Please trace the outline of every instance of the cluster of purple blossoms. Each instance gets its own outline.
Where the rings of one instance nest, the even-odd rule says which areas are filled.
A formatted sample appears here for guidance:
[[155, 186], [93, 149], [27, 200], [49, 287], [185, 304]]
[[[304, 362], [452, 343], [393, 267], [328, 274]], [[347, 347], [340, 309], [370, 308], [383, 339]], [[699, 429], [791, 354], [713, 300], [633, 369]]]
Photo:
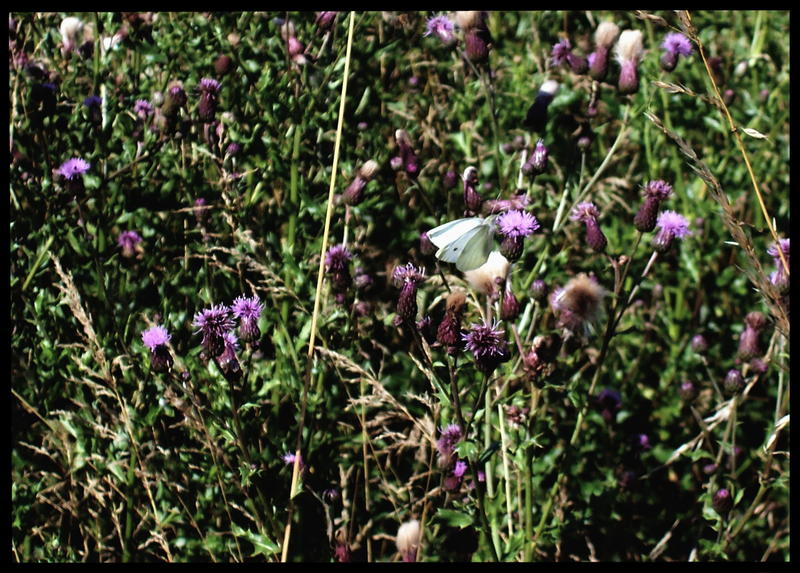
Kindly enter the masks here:
[[466, 345], [466, 349], [472, 353], [477, 369], [489, 376], [500, 364], [509, 360], [510, 356], [504, 330], [499, 329], [494, 325], [484, 324], [476, 324], [471, 327], [470, 331], [462, 335]]
[[435, 36], [446, 46], [452, 45], [457, 40], [454, 32], [455, 26], [453, 22], [445, 15], [441, 14], [428, 19], [424, 36]]
[[417, 268], [410, 262], [404, 266], [397, 266], [393, 272], [393, 281], [395, 285], [401, 287], [401, 291], [398, 298], [397, 313], [394, 322], [396, 326], [403, 324], [410, 325], [414, 325], [416, 320], [417, 310], [417, 304], [416, 297], [418, 284], [425, 280], [425, 270], [423, 267]]
[[129, 258], [133, 257], [136, 253], [139, 244], [142, 240], [141, 236], [135, 231], [127, 230], [120, 233], [117, 240], [119, 245], [122, 249], [122, 253], [124, 257]]
[[692, 52], [692, 45], [690, 41], [684, 34], [677, 32], [671, 32], [666, 35], [664, 40], [661, 45], [664, 52], [661, 57], [660, 62], [662, 68], [666, 71], [671, 71], [676, 67], [679, 56], [689, 56]]
[[539, 229], [540, 225], [536, 217], [522, 210], [512, 210], [501, 214], [497, 217], [496, 225], [503, 238], [500, 247], [500, 253], [510, 261], [518, 260], [522, 252], [523, 240]]
[[141, 335], [143, 343], [150, 351], [151, 355], [151, 368], [156, 372], [164, 372], [170, 370], [173, 364], [173, 359], [170, 353], [167, 345], [171, 337], [166, 328], [156, 325], [143, 331]]
[[582, 202], [575, 206], [570, 215], [571, 221], [579, 221], [585, 223], [586, 237], [586, 243], [596, 252], [601, 253], [605, 250], [607, 243], [607, 239], [600, 228], [598, 223], [599, 211], [595, 204], [590, 202]]

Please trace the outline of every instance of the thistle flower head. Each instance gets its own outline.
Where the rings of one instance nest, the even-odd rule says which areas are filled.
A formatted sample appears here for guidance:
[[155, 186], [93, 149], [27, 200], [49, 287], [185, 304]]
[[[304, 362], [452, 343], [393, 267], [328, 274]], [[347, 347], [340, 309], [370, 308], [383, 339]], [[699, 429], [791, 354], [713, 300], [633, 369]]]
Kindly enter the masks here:
[[134, 113], [142, 119], [144, 119], [153, 113], [153, 107], [148, 100], [138, 99], [134, 105]]
[[195, 333], [201, 333], [203, 337], [202, 345], [211, 356], [217, 356], [224, 350], [225, 342], [224, 336], [234, 328], [234, 322], [230, 315], [230, 309], [224, 305], [212, 305], [212, 307], [203, 310], [195, 314], [192, 324], [198, 329]]
[[567, 62], [567, 56], [571, 53], [572, 47], [569, 39], [563, 37], [560, 41], [553, 45], [551, 52], [551, 62], [554, 67], [558, 67]]
[[217, 93], [220, 88], [220, 82], [212, 78], [204, 77], [199, 81], [198, 89], [203, 92]]
[[344, 245], [335, 245], [330, 247], [325, 256], [326, 269], [332, 273], [339, 273], [344, 272], [347, 268], [349, 263], [352, 259], [352, 254], [348, 251]]
[[421, 267], [417, 268], [410, 262], [403, 266], [399, 266], [395, 267], [392, 277], [393, 281], [396, 286], [401, 286], [405, 283], [412, 283], [416, 284], [425, 280], [425, 268]]
[[646, 198], [651, 198], [662, 201], [669, 197], [672, 192], [672, 186], [664, 180], [650, 180], [643, 188], [643, 193]]
[[132, 256], [136, 247], [142, 240], [141, 236], [135, 231], [127, 230], [120, 233], [117, 240], [118, 244], [123, 250], [123, 254], [126, 256]]
[[767, 249], [767, 253], [773, 257], [776, 270], [770, 274], [770, 282], [774, 285], [780, 288], [782, 292], [788, 291], [789, 283], [789, 276], [779, 255], [782, 254], [788, 268], [790, 261], [790, 238], [779, 239], [778, 243], [772, 245]]
[[171, 338], [171, 336], [163, 326], [155, 325], [143, 331], [141, 335], [143, 343], [146, 347], [152, 351], [155, 351], [157, 347], [165, 345]]
[[88, 108], [99, 108], [102, 104], [103, 99], [99, 96], [93, 95], [84, 99], [83, 104], [85, 106]]
[[591, 202], [581, 202], [573, 208], [569, 216], [570, 220], [575, 221], [586, 222], [589, 220], [599, 218], [599, 211], [595, 204]]
[[672, 54], [684, 56], [689, 56], [692, 52], [692, 46], [691, 42], [684, 34], [677, 32], [670, 32], [665, 37], [661, 45], [661, 48]]
[[643, 53], [643, 36], [641, 31], [637, 30], [625, 30], [620, 35], [615, 48], [615, 57], [620, 65], [629, 62], [638, 63]]
[[263, 312], [264, 306], [257, 295], [250, 298], [240, 296], [235, 299], [232, 304], [231, 309], [234, 316], [243, 320], [258, 320]]
[[396, 546], [401, 555], [404, 562], [415, 562], [421, 536], [421, 531], [419, 521], [414, 519], [404, 523], [399, 527], [396, 538]]
[[600, 23], [595, 31], [594, 37], [595, 45], [599, 47], [610, 48], [613, 44], [620, 32], [619, 27], [614, 23], [610, 21], [604, 21]]
[[656, 226], [659, 230], [653, 239], [653, 245], [656, 250], [660, 252], [666, 252], [669, 248], [676, 237], [682, 239], [691, 234], [688, 221], [684, 216], [672, 211], [667, 210], [660, 213], [657, 219]]
[[281, 457], [286, 465], [294, 465], [295, 461], [298, 460], [298, 465], [301, 469], [305, 467], [301, 454], [295, 454], [295, 452], [288, 452]]
[[462, 335], [467, 348], [473, 355], [477, 368], [486, 374], [491, 374], [500, 363], [507, 361], [510, 357], [504, 331], [485, 322], [481, 324], [476, 324], [471, 327], [470, 331]]
[[80, 158], [73, 158], [66, 161], [59, 167], [58, 172], [59, 174], [68, 180], [71, 180], [86, 173], [90, 169], [90, 164], [86, 161]]
[[440, 465], [444, 466], [448, 465], [452, 457], [455, 453], [455, 446], [465, 437], [461, 428], [458, 424], [451, 424], [441, 430], [440, 438], [437, 441], [437, 448], [440, 460]]
[[496, 223], [501, 232], [504, 236], [516, 238], [523, 237], [527, 237], [540, 228], [540, 226], [535, 216], [521, 210], [512, 210], [499, 215]]
[[448, 45], [455, 41], [454, 24], [446, 15], [441, 14], [428, 19], [424, 36], [434, 35], [445, 44]]

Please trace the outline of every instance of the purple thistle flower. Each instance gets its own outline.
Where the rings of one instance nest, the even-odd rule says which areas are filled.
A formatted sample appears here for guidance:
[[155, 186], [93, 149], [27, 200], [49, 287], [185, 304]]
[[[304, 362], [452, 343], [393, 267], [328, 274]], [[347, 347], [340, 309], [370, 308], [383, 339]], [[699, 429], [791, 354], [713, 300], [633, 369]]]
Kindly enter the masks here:
[[216, 358], [219, 365], [225, 378], [230, 382], [238, 381], [241, 377], [241, 366], [237, 357], [237, 352], [239, 349], [239, 344], [238, 339], [232, 331], [229, 331], [223, 334], [224, 351]]
[[770, 282], [777, 287], [782, 292], [788, 292], [789, 284], [789, 278], [780, 256], [782, 253], [788, 267], [790, 263], [790, 238], [779, 239], [778, 243], [772, 245], [767, 249], [767, 253], [774, 259], [774, 263], [777, 270], [770, 274]]
[[150, 351], [151, 355], [151, 366], [154, 371], [159, 372], [167, 371], [173, 365], [173, 360], [167, 347], [167, 343], [171, 338], [171, 336], [164, 327], [156, 325], [143, 331], [141, 335], [143, 343]]
[[542, 139], [539, 139], [536, 144], [533, 151], [528, 159], [522, 167], [523, 173], [530, 175], [534, 177], [545, 172], [548, 162], [549, 152]]
[[441, 430], [440, 438], [437, 441], [437, 448], [439, 456], [439, 463], [440, 467], [449, 467], [453, 456], [455, 453], [455, 447], [464, 437], [461, 427], [457, 424], [451, 424]]
[[689, 56], [693, 50], [691, 42], [684, 34], [677, 32], [672, 32], [667, 34], [661, 46], [664, 50], [684, 56]]
[[234, 327], [234, 322], [230, 315], [230, 309], [224, 305], [214, 305], [210, 307], [199, 312], [194, 316], [193, 325], [199, 329], [195, 333], [202, 333], [203, 339], [201, 344], [210, 356], [218, 356], [225, 348], [225, 342], [224, 335], [230, 332]]
[[540, 225], [535, 216], [521, 210], [512, 210], [499, 215], [496, 223], [502, 234], [507, 237], [522, 238], [527, 237], [540, 228]]
[[427, 21], [425, 36], [435, 35], [435, 36], [446, 45], [450, 45], [455, 41], [454, 24], [447, 16], [442, 14], [431, 18]]
[[220, 88], [220, 82], [212, 78], [205, 77], [200, 80], [198, 87], [201, 91], [206, 92], [218, 92]]
[[99, 108], [102, 104], [102, 98], [96, 95], [92, 95], [84, 99], [83, 104], [85, 106], [88, 108]]
[[473, 325], [469, 332], [462, 335], [468, 350], [473, 353], [477, 368], [485, 374], [490, 375], [501, 363], [511, 359], [508, 349], [504, 331], [496, 328], [496, 325], [490, 325], [485, 323]]
[[721, 488], [715, 493], [712, 499], [712, 506], [717, 513], [721, 515], [727, 514], [733, 508], [733, 500], [729, 490], [725, 488]]
[[325, 259], [326, 268], [330, 273], [341, 272], [347, 270], [348, 265], [352, 258], [352, 254], [348, 251], [344, 245], [334, 245], [326, 252]]
[[294, 465], [296, 459], [298, 460], [298, 464], [301, 471], [305, 466], [304, 461], [303, 463], [302, 455], [297, 455], [293, 452], [287, 452], [282, 458], [286, 465]]
[[572, 47], [569, 39], [563, 37], [560, 41], [553, 45], [551, 52], [551, 61], [554, 68], [562, 65], [567, 62], [567, 56], [571, 53]]
[[634, 218], [634, 225], [636, 229], [642, 232], [649, 232], [655, 229], [659, 207], [662, 201], [669, 197], [672, 192], [672, 186], [663, 180], [654, 180], [648, 182], [643, 189], [643, 193], [645, 200], [640, 207]]
[[656, 225], [659, 229], [658, 233], [654, 236], [652, 244], [655, 249], [660, 252], [666, 252], [670, 247], [674, 239], [678, 238], [682, 239], [691, 234], [688, 221], [684, 216], [672, 211], [665, 211], [659, 214]]
[[234, 316], [240, 319], [240, 334], [243, 341], [252, 341], [260, 338], [261, 333], [257, 323], [265, 306], [260, 301], [259, 297], [256, 295], [251, 298], [247, 298], [243, 296], [238, 297], [234, 300], [231, 308]]
[[142, 119], [146, 119], [150, 115], [153, 113], [153, 108], [149, 101], [143, 99], [139, 99], [135, 102], [133, 110], [135, 114]]
[[395, 325], [405, 324], [409, 325], [415, 322], [417, 311], [417, 304], [416, 299], [417, 285], [425, 279], [425, 269], [421, 267], [418, 270], [411, 262], [404, 266], [399, 266], [394, 269], [393, 274], [393, 281], [396, 285], [401, 286], [401, 291], [398, 299], [397, 310], [397, 314], [395, 318]]
[[57, 172], [62, 176], [68, 180], [71, 180], [86, 173], [90, 169], [90, 164], [86, 161], [80, 158], [74, 158], [66, 161], [60, 166]]
[[585, 223], [587, 244], [597, 252], [603, 252], [607, 244], [607, 240], [599, 226], [597, 219], [599, 212], [598, 208], [591, 202], [581, 202], [572, 211], [569, 218], [574, 221], [580, 221]]
[[142, 240], [141, 236], [135, 231], [126, 230], [121, 232], [118, 237], [117, 241], [123, 252], [123, 256], [130, 257], [134, 255], [136, 247]]

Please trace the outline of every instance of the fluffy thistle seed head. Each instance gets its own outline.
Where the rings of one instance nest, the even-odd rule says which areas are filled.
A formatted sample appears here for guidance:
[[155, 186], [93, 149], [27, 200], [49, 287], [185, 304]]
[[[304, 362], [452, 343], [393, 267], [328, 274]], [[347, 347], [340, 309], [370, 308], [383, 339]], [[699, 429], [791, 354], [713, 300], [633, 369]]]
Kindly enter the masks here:
[[606, 291], [591, 277], [585, 273], [581, 273], [568, 282], [564, 287], [556, 289], [551, 295], [550, 299], [551, 305], [559, 318], [559, 324], [563, 327], [574, 332], [581, 330], [586, 332], [589, 326], [599, 318], [602, 312], [602, 302]]
[[420, 540], [421, 533], [419, 521], [413, 519], [404, 523], [399, 527], [396, 538], [396, 546], [401, 555], [404, 562], [415, 562]]
[[610, 21], [604, 21], [600, 23], [595, 31], [594, 38], [595, 45], [599, 47], [610, 48], [616, 40], [620, 32], [618, 25]]

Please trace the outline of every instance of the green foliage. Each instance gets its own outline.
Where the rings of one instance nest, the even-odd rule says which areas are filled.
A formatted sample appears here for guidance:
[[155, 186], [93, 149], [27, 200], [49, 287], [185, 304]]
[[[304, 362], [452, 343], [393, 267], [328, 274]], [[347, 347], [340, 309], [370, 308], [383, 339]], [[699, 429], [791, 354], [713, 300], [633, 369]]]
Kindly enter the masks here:
[[[310, 12], [12, 13], [10, 25], [10, 281], [12, 425], [12, 557], [19, 562], [398, 561], [397, 527], [415, 518], [423, 528], [417, 558], [428, 561], [520, 561], [787, 560], [789, 556], [788, 297], [767, 285], [777, 263], [766, 250], [789, 230], [789, 12], [774, 11], [694, 12], [677, 12], [490, 12], [485, 19], [492, 37], [487, 64], [465, 57], [465, 30], [456, 27], [453, 45], [425, 33], [428, 13], [356, 12], [342, 131], [337, 133], [350, 13], [339, 13], [328, 30]], [[446, 173], [460, 174], [476, 166], [483, 201], [524, 196], [542, 228], [524, 241], [520, 257], [488, 292], [422, 248], [419, 233], [465, 215], [462, 180], [446, 186]], [[608, 78], [600, 83], [551, 61], [552, 45], [568, 36], [577, 55], [590, 54], [597, 24], [606, 19], [644, 34], [637, 93], [620, 96], [612, 49]], [[204, 347], [195, 316], [204, 309], [257, 295], [263, 304], [256, 341], [246, 341], [240, 319], [234, 363]], [[670, 182], [674, 191], [661, 207], [686, 215], [693, 233], [653, 258], [652, 232], [640, 233], [632, 226], [647, 181]], [[485, 321], [503, 331], [509, 357], [487, 375], [480, 355], [436, 341], [456, 290], [466, 292], [458, 335]], [[605, 292], [596, 315], [570, 327], [557, 291], [583, 273], [593, 276]], [[427, 269], [414, 294], [417, 316], [405, 321], [393, 270], [408, 263]], [[668, 73], [659, 66], [664, 34], [681, 30], [693, 36], [693, 52]], [[587, 246], [585, 225], [569, 216], [574, 205], [593, 201], [608, 245], [601, 254]], [[736, 358], [747, 313], [764, 313], [758, 361]], [[141, 333], [156, 324], [168, 329], [170, 369], [155, 368]], [[548, 78], [559, 82], [540, 133], [525, 127], [527, 111]], [[532, 178], [520, 170], [540, 137], [550, 153], [546, 170]], [[378, 163], [356, 204], [346, 205], [343, 195], [368, 159]], [[419, 161], [419, 174], [398, 166], [398, 129], [406, 132]], [[213, 121], [200, 116], [203, 78], [220, 81]], [[352, 256], [337, 273], [324, 258], [327, 248], [345, 243]], [[83, 22], [73, 49], [63, 49], [62, 22], [69, 15]], [[736, 397], [721, 393], [726, 372], [740, 368], [746, 385]], [[57, 170], [72, 157], [91, 164], [86, 174], [69, 181]], [[518, 318], [499, 319], [505, 286], [521, 302]], [[717, 512], [712, 497], [723, 486], [733, 494], [730, 512]], [[552, 297], [534, 301], [528, 290], [535, 278], [545, 281]], [[170, 89], [182, 85], [188, 101], [172, 116]], [[721, 104], [699, 52], [698, 39], [719, 83]], [[117, 241], [123, 231], [136, 231], [142, 241], [126, 249]], [[441, 436], [455, 423], [463, 434], [450, 445]], [[92, 95], [103, 97], [99, 114], [83, 102]], [[137, 115], [136, 100], [150, 101], [153, 113]], [[691, 340], [701, 333], [709, 348], [697, 353]], [[685, 381], [695, 384], [696, 397], [680, 394]], [[333, 209], [327, 241], [323, 231], [329, 207]], [[304, 43], [298, 54], [286, 36]]]

